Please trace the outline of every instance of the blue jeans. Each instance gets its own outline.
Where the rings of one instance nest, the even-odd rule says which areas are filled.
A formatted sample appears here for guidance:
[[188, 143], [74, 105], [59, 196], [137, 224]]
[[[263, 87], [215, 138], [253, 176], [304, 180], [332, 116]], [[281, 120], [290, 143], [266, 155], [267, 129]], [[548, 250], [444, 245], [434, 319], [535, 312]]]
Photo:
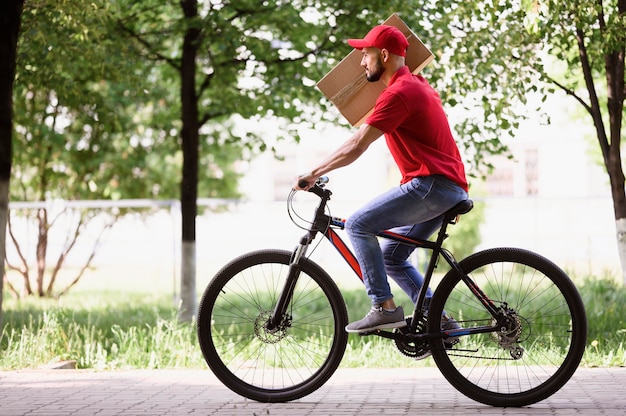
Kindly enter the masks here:
[[[467, 193], [455, 183], [442, 176], [431, 176], [415, 178], [408, 182], [392, 189], [374, 199], [354, 213], [346, 222], [346, 229], [352, 244], [354, 252], [362, 271], [367, 292], [373, 304], [380, 304], [393, 297], [387, 278], [387, 274], [416, 302], [418, 293], [424, 282], [423, 275], [407, 260], [414, 248], [385, 239], [382, 249], [376, 236], [380, 231], [391, 230], [397, 233], [416, 238], [429, 238], [443, 223], [443, 214], [458, 203], [468, 198]], [[426, 297], [432, 297], [430, 287]]]

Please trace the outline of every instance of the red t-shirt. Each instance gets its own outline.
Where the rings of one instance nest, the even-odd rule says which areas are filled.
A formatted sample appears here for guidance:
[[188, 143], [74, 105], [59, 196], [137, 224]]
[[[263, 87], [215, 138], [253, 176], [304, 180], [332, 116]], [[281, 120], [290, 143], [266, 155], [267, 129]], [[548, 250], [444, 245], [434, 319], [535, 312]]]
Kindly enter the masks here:
[[396, 71], [389, 83], [377, 99], [374, 111], [367, 119], [366, 123], [384, 132], [388, 147], [402, 175], [401, 183], [405, 183], [418, 176], [443, 175], [456, 183], [467, 191], [468, 187], [463, 163], [438, 94], [422, 76], [412, 74], [406, 66]]

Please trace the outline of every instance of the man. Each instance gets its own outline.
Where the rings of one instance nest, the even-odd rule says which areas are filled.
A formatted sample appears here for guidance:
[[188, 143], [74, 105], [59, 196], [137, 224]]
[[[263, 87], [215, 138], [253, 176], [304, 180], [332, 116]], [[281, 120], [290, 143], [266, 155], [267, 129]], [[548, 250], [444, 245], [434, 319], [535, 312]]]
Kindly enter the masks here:
[[[373, 141], [384, 135], [388, 147], [402, 175], [401, 184], [374, 199], [352, 215], [346, 222], [346, 228], [364, 276], [365, 285], [373, 306], [364, 319], [348, 324], [345, 331], [361, 333], [379, 329], [399, 328], [406, 325], [403, 308], [395, 305], [387, 277], [393, 278], [415, 303], [424, 278], [407, 259], [413, 248], [389, 241], [381, 249], [376, 236], [379, 231], [390, 229], [398, 233], [417, 238], [427, 238], [441, 226], [445, 212], [468, 197], [468, 186], [462, 161], [438, 94], [422, 76], [412, 74], [404, 62], [409, 41], [396, 27], [382, 25], [374, 27], [363, 39], [349, 39], [348, 44], [362, 52], [361, 66], [365, 69], [366, 79], [371, 82], [382, 82], [387, 86], [378, 98], [373, 112], [358, 131], [325, 160], [309, 172], [298, 177], [294, 188], [309, 189], [319, 177], [333, 170], [350, 164], [362, 155]], [[458, 323], [443, 317], [444, 329], [459, 328]], [[297, 181], [307, 181], [307, 186], [300, 188]], [[433, 297], [429, 287], [426, 298]]]

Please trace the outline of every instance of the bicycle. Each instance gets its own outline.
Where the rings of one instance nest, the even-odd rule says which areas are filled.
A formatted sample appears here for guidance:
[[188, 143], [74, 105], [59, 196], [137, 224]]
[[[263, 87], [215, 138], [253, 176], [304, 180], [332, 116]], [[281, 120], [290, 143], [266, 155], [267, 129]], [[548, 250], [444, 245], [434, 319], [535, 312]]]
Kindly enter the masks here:
[[[583, 302], [574, 284], [557, 265], [536, 253], [518, 248], [495, 248], [478, 252], [458, 262], [443, 246], [448, 227], [473, 208], [473, 203], [469, 198], [447, 211], [435, 240], [415, 240], [385, 230], [378, 236], [429, 250], [431, 254], [424, 276], [425, 281], [411, 316], [406, 318], [407, 326], [399, 329], [373, 331], [360, 336], [378, 336], [393, 340], [397, 349], [407, 357], [417, 357], [430, 352], [438, 368], [453, 387], [471, 399], [491, 406], [514, 407], [526, 406], [546, 399], [567, 383], [580, 363], [586, 346], [587, 324]], [[207, 286], [199, 303], [197, 333], [203, 355], [209, 367], [228, 388], [247, 398], [263, 402], [285, 402], [301, 398], [320, 388], [333, 374], [342, 360], [348, 339], [344, 328], [348, 322], [347, 309], [341, 293], [334, 281], [322, 267], [306, 257], [307, 250], [318, 234], [322, 234], [335, 247], [357, 276], [362, 277], [358, 262], [337, 231], [344, 228], [345, 220], [328, 215], [326, 211], [332, 192], [325, 187], [328, 178], [322, 177], [309, 191], [321, 198], [306, 232], [294, 250], [259, 250], [238, 257], [222, 268]], [[451, 267], [435, 289], [430, 305], [426, 305], [425, 295], [440, 257]], [[442, 330], [441, 319], [444, 312], [456, 318], [461, 329]], [[293, 199], [295, 190], [288, 196], [288, 212], [293, 221]]]

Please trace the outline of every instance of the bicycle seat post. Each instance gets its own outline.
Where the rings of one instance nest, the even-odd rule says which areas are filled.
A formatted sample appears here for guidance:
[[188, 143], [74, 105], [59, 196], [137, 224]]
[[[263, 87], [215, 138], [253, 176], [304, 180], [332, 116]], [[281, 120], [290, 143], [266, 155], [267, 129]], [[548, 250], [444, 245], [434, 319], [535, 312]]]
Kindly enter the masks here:
[[448, 236], [447, 231], [448, 224], [455, 224], [459, 216], [468, 212], [473, 208], [473, 201], [469, 199], [459, 203], [445, 213], [441, 227], [440, 227], [434, 244], [431, 248], [431, 256], [424, 277], [424, 282], [419, 292], [417, 301], [410, 327], [410, 332], [416, 332], [420, 319], [427, 317], [430, 299], [426, 299], [426, 291], [430, 284], [434, 271], [436, 268], [442, 251], [443, 243]]
[[430, 302], [430, 298], [426, 298], [426, 293], [431, 281], [433, 273], [437, 266], [442, 248], [443, 242], [447, 237], [446, 233], [448, 222], [444, 221], [440, 229], [435, 243], [431, 250], [431, 255], [424, 277], [424, 281], [419, 291], [417, 300], [410, 326], [410, 332], [413, 333], [417, 331], [418, 326], [423, 319], [427, 317]]

